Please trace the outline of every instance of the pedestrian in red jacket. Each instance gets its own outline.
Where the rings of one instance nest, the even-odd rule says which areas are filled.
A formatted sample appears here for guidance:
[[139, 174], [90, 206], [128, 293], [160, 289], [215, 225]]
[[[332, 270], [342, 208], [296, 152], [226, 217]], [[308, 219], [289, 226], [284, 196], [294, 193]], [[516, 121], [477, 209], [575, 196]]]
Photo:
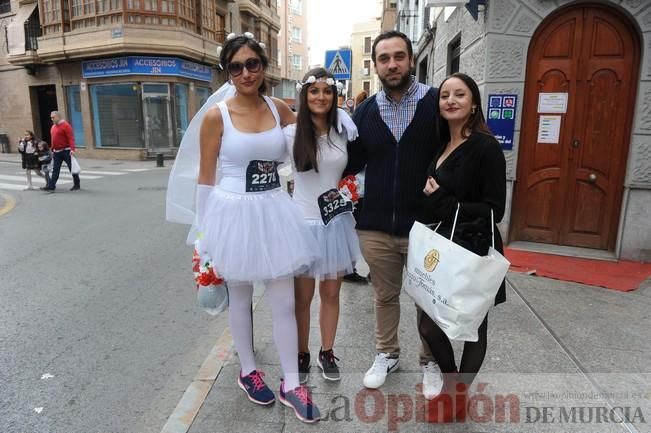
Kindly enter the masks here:
[[[47, 186], [40, 189], [50, 192], [54, 192], [59, 175], [62, 163], [65, 162], [72, 173], [72, 169], [71, 158], [74, 154], [75, 150], [74, 135], [71, 125], [63, 119], [58, 111], [52, 111], [50, 116], [53, 123], [51, 130], [51, 150], [53, 153], [53, 169], [51, 179]], [[80, 180], [78, 174], [73, 173], [73, 186], [70, 191], [80, 190]]]

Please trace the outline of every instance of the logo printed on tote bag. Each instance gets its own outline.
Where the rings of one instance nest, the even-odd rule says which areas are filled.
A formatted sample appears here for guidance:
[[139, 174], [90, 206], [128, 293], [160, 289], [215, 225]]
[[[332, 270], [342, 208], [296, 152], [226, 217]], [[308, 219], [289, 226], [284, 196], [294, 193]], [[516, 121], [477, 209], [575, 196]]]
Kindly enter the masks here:
[[434, 270], [437, 266], [440, 260], [438, 250], [434, 249], [431, 249], [427, 254], [424, 259], [424, 267], [427, 272], [433, 272]]

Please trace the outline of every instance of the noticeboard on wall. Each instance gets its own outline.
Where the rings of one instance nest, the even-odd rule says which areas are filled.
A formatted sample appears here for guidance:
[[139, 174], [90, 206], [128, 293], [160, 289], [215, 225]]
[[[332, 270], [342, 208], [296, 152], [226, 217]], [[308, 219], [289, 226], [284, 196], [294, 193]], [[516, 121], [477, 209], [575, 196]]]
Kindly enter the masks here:
[[488, 97], [487, 123], [489, 128], [495, 136], [501, 145], [503, 150], [513, 150], [513, 144], [515, 125], [515, 118], [517, 107], [517, 95], [513, 94], [489, 94]]

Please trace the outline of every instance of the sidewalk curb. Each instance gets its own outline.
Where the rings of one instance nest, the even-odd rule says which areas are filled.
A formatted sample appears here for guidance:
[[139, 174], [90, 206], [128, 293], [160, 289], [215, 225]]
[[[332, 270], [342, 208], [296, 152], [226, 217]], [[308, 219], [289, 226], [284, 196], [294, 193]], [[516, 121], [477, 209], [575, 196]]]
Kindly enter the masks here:
[[215, 381], [232, 352], [232, 337], [229, 328], [226, 328], [207, 357], [204, 361], [197, 374], [184, 393], [176, 407], [161, 430], [161, 433], [186, 433], [190, 428], [196, 416], [201, 408]]
[[[222, 369], [227, 361], [233, 353], [233, 341], [229, 326], [226, 327], [199, 369], [193, 380], [185, 391], [178, 404], [168, 418], [160, 433], [187, 433], [190, 429], [193, 423]], [[252, 305], [252, 311], [255, 311], [264, 296], [264, 291], [257, 299], [254, 293], [254, 301]]]

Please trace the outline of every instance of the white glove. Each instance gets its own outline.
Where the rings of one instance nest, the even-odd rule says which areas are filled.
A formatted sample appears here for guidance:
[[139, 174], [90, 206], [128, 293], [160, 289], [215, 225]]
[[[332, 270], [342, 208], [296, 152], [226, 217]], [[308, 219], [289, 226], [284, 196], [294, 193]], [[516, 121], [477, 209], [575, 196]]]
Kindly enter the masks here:
[[197, 223], [201, 228], [202, 224], [203, 218], [205, 214], [206, 203], [209, 196], [214, 187], [210, 185], [197, 184], [196, 195], [196, 217]]
[[336, 126], [337, 132], [341, 134], [343, 129], [345, 129], [347, 136], [347, 140], [351, 141], [355, 140], [358, 136], [358, 131], [356, 126], [352, 119], [344, 109], [337, 108], [337, 122]]
[[200, 255], [200, 256], [205, 252], [200, 244], [201, 239], [202, 237], [203, 219], [205, 215], [206, 204], [209, 196], [214, 187], [210, 185], [197, 184], [196, 193], [195, 209], [196, 217], [195, 222], [197, 229], [197, 240], [196, 238], [195, 246]]

